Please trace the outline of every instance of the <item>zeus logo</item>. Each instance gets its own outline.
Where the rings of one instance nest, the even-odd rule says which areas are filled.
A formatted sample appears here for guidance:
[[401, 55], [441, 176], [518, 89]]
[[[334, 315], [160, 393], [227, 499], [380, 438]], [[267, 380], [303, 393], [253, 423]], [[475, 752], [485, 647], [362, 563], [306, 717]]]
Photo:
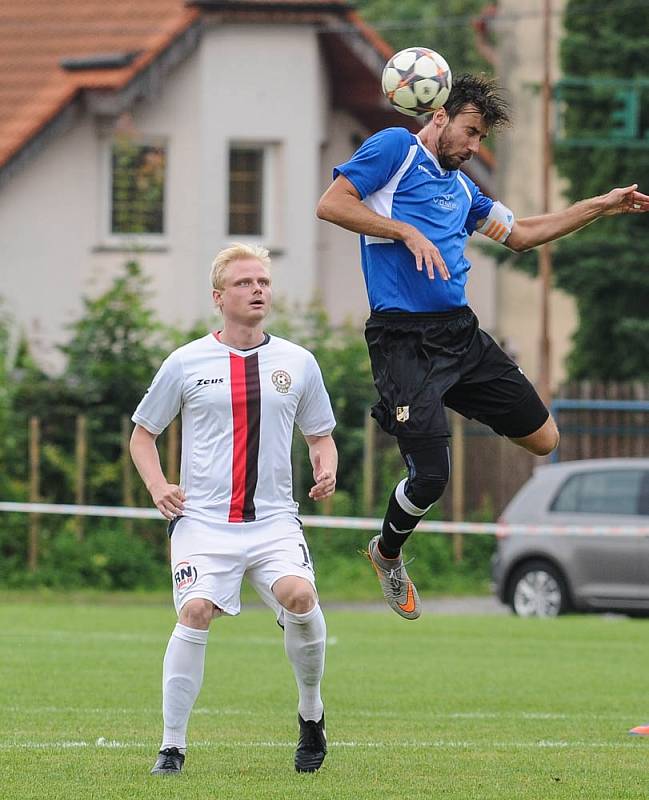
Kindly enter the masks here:
[[225, 381], [223, 377], [218, 377], [220, 378], [197, 379], [196, 385], [198, 386], [210, 384], [221, 384]]
[[187, 561], [181, 561], [174, 567], [173, 576], [177, 591], [182, 592], [194, 584], [197, 578], [197, 568]]

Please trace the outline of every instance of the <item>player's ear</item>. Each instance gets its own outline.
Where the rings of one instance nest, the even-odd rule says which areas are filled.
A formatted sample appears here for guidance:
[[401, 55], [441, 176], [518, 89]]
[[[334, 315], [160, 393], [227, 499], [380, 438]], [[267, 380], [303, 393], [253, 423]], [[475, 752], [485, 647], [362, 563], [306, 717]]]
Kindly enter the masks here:
[[221, 291], [217, 289], [213, 289], [212, 293], [215, 306], [220, 309], [221, 307]]
[[431, 119], [435, 122], [435, 124], [441, 127], [445, 125], [448, 122], [449, 118], [445, 108], [441, 107], [434, 112]]

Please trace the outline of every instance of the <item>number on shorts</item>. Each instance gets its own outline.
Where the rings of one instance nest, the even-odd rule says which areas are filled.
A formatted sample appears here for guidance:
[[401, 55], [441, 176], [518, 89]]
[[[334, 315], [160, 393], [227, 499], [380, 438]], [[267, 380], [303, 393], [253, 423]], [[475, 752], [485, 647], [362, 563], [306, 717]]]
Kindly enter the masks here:
[[297, 546], [302, 550], [304, 561], [302, 565], [303, 566], [310, 566], [309, 554], [305, 545], [301, 543]]

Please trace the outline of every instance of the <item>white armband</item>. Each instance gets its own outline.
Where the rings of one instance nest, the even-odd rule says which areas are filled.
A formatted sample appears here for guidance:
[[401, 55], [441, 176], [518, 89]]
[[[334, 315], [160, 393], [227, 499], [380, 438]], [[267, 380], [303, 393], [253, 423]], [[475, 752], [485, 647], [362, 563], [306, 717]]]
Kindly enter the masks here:
[[515, 219], [512, 211], [497, 200], [493, 205], [489, 213], [480, 226], [476, 228], [476, 231], [500, 243], [504, 242], [511, 233]]

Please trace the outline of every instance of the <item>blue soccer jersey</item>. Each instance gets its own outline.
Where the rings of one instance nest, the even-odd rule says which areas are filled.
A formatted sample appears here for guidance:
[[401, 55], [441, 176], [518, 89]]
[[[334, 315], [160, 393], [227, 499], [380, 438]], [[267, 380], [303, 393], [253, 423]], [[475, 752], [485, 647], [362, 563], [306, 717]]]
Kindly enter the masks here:
[[403, 242], [361, 235], [362, 266], [371, 309], [377, 311], [435, 312], [449, 310], [467, 305], [465, 286], [470, 265], [464, 254], [467, 239], [474, 231], [478, 221], [487, 217], [494, 203], [467, 176], [457, 170], [447, 171], [441, 168], [436, 158], [413, 134], [402, 128], [390, 128], [381, 131], [366, 140], [349, 161], [334, 168], [334, 178], [341, 173], [354, 185], [365, 205], [380, 215], [411, 224], [438, 247], [451, 275], [446, 282], [437, 273], [434, 280], [429, 279], [425, 266], [420, 273], [416, 268], [415, 258]]

